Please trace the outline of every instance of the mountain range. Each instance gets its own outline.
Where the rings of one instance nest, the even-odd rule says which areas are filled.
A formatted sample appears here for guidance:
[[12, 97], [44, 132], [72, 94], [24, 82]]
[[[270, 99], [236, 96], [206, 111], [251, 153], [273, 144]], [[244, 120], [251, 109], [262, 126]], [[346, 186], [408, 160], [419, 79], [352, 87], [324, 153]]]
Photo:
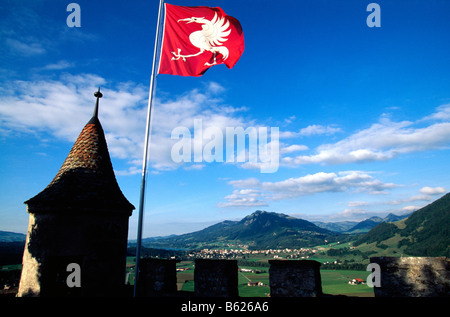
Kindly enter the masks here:
[[344, 233], [364, 233], [370, 231], [374, 227], [379, 224], [383, 222], [394, 222], [408, 217], [411, 214], [400, 215], [396, 215], [391, 213], [383, 218], [375, 216], [369, 218], [359, 222], [355, 221], [330, 222], [312, 222], [322, 228], [337, 232]]
[[0, 242], [18, 242], [25, 241], [26, 239], [26, 235], [24, 234], [12, 232], [4, 231], [0, 231]]
[[[373, 217], [360, 222], [320, 223], [314, 223], [280, 213], [270, 212], [258, 210], [238, 221], [224, 221], [208, 227], [202, 230], [186, 234], [163, 237], [143, 239], [143, 246], [149, 248], [163, 248], [196, 249], [204, 247], [213, 247], [220, 248], [226, 246], [244, 244], [253, 249], [267, 249], [311, 247], [336, 241], [345, 242], [353, 242], [354, 246], [370, 251], [386, 249], [393, 250], [398, 253], [415, 256], [445, 256], [450, 257], [450, 192], [439, 199], [407, 216], [398, 216], [391, 214], [383, 218]], [[0, 255], [6, 252], [21, 255], [25, 238], [24, 234], [0, 231], [0, 245], [3, 249]], [[10, 252], [12, 247], [20, 251]], [[130, 241], [131, 248], [135, 243]]]
[[373, 245], [384, 248], [395, 248], [408, 255], [415, 256], [443, 256], [450, 257], [450, 192], [439, 199], [428, 205], [412, 213], [408, 218], [390, 223], [382, 222], [357, 239], [354, 244], [355, 246], [368, 245]]
[[202, 230], [195, 232], [151, 241], [144, 239], [143, 245], [149, 247], [163, 247], [167, 246], [185, 248], [197, 248], [206, 244], [220, 246], [224, 244], [245, 244], [252, 248], [260, 248], [263, 246], [266, 248], [282, 248], [298, 246], [305, 246], [321, 244], [326, 240], [333, 240], [340, 234], [324, 228], [321, 228], [311, 222], [279, 213], [258, 210], [238, 221], [224, 221], [208, 227]]
[[259, 249], [292, 248], [310, 247], [336, 241], [347, 242], [354, 241], [355, 246], [363, 245], [380, 250], [388, 248], [404, 254], [418, 256], [450, 256], [450, 193], [430, 204], [408, 215], [399, 216], [391, 214], [383, 218], [373, 217], [357, 223], [348, 222], [336, 223], [314, 223], [279, 213], [258, 210], [238, 221], [223, 221], [199, 231], [186, 234], [157, 239], [143, 239], [144, 247], [161, 248], [176, 248], [193, 249], [203, 247], [221, 247], [234, 244], [244, 244], [251, 248]]
[[145, 247], [160, 248], [183, 248], [190, 249], [205, 246], [215, 246], [219, 247], [224, 244], [244, 244], [252, 248], [267, 249], [308, 247], [338, 240], [344, 241], [350, 238], [357, 239], [350, 234], [363, 233], [367, 232], [382, 222], [389, 222], [398, 220], [408, 217], [390, 214], [384, 218], [372, 217], [360, 222], [354, 222], [350, 221], [330, 223], [318, 222], [313, 222], [279, 213], [258, 210], [238, 221], [227, 220], [213, 225], [199, 231], [180, 235], [173, 235], [168, 237], [150, 238], [142, 240]]

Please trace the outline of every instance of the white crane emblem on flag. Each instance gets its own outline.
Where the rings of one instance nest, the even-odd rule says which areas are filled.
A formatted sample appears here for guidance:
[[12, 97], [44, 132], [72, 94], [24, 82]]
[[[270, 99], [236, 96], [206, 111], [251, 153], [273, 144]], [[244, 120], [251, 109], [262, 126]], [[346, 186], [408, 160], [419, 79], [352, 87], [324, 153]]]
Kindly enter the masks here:
[[223, 60], [227, 59], [229, 55], [229, 51], [227, 47], [223, 46], [223, 42], [227, 41], [231, 31], [230, 26], [230, 22], [224, 17], [218, 18], [217, 13], [215, 13], [214, 17], [211, 21], [203, 17], [192, 17], [178, 20], [177, 22], [186, 21], [188, 23], [196, 23], [201, 24], [202, 30], [193, 32], [189, 35], [189, 39], [192, 45], [201, 50], [197, 53], [189, 55], [181, 55], [181, 48], [177, 48], [177, 53], [172, 52], [173, 55], [172, 60], [178, 60], [181, 58], [184, 62], [188, 58], [200, 55], [206, 51], [212, 52], [214, 55], [214, 62], [212, 63], [206, 62], [205, 65], [210, 66], [217, 64], [216, 61], [216, 54], [218, 53], [223, 56]]

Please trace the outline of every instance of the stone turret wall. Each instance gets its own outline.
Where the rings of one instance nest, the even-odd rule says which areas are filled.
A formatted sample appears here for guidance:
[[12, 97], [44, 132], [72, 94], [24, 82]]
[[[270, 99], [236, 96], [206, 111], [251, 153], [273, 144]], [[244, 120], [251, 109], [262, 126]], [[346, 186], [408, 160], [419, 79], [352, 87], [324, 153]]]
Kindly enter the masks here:
[[102, 296], [119, 295], [124, 285], [128, 231], [128, 219], [134, 207], [124, 196], [118, 185], [110, 158], [103, 129], [98, 118], [98, 103], [102, 95], [99, 89], [94, 95], [97, 99], [93, 117], [83, 128], [65, 161], [50, 184], [38, 194], [25, 202], [29, 216], [29, 225], [23, 259], [23, 267], [18, 296]]
[[[97, 216], [87, 215], [81, 212], [76, 214], [67, 214], [63, 217], [52, 214], [30, 214], [29, 226], [23, 259], [23, 266], [18, 296], [96, 296], [119, 295], [124, 285], [128, 228], [128, 215]], [[69, 287], [66, 280], [70, 272], [66, 268], [71, 262], [80, 265], [81, 281], [81, 287]]]

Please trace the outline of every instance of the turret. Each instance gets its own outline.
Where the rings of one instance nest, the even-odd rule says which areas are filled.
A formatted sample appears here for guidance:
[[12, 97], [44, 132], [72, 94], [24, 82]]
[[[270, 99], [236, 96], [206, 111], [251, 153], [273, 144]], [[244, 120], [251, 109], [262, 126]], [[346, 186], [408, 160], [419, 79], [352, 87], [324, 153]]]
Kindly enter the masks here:
[[43, 191], [25, 202], [29, 216], [29, 223], [23, 259], [23, 265], [18, 296], [96, 296], [117, 295], [122, 291], [125, 281], [125, 266], [128, 231], [128, 222], [134, 207], [125, 197], [120, 189], [114, 174], [103, 130], [98, 118], [99, 108], [99, 100], [102, 96], [100, 89], [93, 95], [97, 98], [93, 116], [84, 127], [64, 162], [55, 177]]

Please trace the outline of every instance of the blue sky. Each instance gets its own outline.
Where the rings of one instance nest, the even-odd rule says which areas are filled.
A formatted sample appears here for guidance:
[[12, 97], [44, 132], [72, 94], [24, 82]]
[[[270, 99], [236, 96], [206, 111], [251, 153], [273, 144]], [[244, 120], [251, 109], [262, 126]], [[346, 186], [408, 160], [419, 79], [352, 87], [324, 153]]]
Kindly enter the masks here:
[[[371, 28], [366, 25], [368, 0], [309, 1], [290, 0], [270, 1], [236, 0], [224, 1], [174, 1], [170, 4], [218, 6], [239, 20], [244, 30], [245, 52], [232, 70], [222, 65], [212, 67], [204, 76], [195, 78], [166, 75], [158, 76], [154, 110], [143, 237], [190, 232], [226, 219], [239, 219], [258, 209], [284, 213], [310, 220], [330, 221], [361, 220], [371, 216], [410, 212], [439, 198], [450, 189], [450, 44], [450, 1], [379, 1], [381, 26]], [[93, 94], [100, 85], [104, 96], [101, 100], [99, 117], [104, 129], [118, 182], [126, 197], [138, 208], [146, 112], [158, 5], [158, 1], [77, 1], [81, 10], [81, 27], [68, 27], [66, 6], [72, 1], [41, 0], [35, 1], [0, 1], [0, 230], [26, 232], [28, 216], [24, 202], [44, 189], [56, 174], [81, 130], [91, 117], [95, 102]], [[212, 162], [176, 163], [171, 159], [171, 132], [176, 127], [186, 127], [193, 132], [194, 119], [201, 119], [203, 124], [223, 130], [227, 127], [279, 127], [280, 166], [276, 173], [261, 173], [257, 164]], [[137, 208], [130, 219], [130, 239], [136, 238]]]

